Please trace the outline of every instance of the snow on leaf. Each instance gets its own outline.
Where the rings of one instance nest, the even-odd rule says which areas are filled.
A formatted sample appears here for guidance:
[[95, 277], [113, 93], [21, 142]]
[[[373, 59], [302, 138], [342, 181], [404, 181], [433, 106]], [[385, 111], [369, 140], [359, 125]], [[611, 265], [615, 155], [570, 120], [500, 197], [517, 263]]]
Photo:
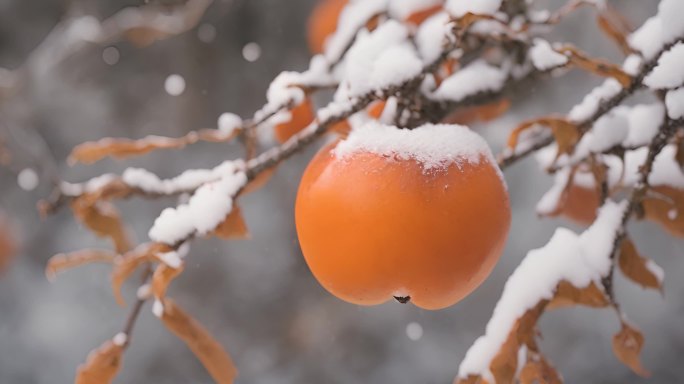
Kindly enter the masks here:
[[112, 340], [108, 340], [98, 348], [91, 351], [88, 356], [85, 363], [81, 364], [77, 369], [75, 384], [108, 384], [113, 381], [121, 367], [122, 361], [122, 357], [124, 350], [124, 346], [114, 342]]
[[469, 96], [481, 93], [498, 91], [503, 87], [508, 75], [507, 69], [497, 67], [489, 64], [483, 60], [477, 60], [446, 78], [430, 97], [436, 100], [459, 102]]
[[519, 375], [520, 384], [560, 384], [563, 382], [561, 376], [557, 371], [548, 361], [543, 355], [529, 351], [527, 353], [528, 357]]
[[559, 50], [567, 55], [570, 61], [574, 66], [603, 77], [610, 77], [616, 80], [625, 88], [630, 87], [633, 78], [629, 75], [618, 66], [607, 61], [590, 57], [573, 46], [566, 45]]
[[89, 249], [68, 253], [62, 253], [52, 256], [48, 261], [45, 269], [45, 273], [48, 281], [54, 281], [58, 273], [68, 269], [92, 263], [112, 263], [114, 260], [117, 254], [109, 250], [95, 249]]
[[632, 241], [628, 237], [622, 241], [618, 262], [619, 267], [625, 276], [645, 288], [663, 290], [662, 282], [664, 271], [652, 261], [641, 256]]
[[541, 71], [546, 71], [550, 69], [566, 65], [569, 61], [567, 56], [553, 49], [549, 43], [545, 40], [538, 38], [534, 40], [534, 44], [529, 51], [529, 55], [535, 68]]
[[170, 299], [163, 299], [163, 305], [160, 319], [167, 328], [171, 332], [184, 342], [200, 361], [217, 384], [231, 384], [237, 375], [237, 371], [230, 356], [226, 351], [210, 334], [201, 324], [187, 314]]
[[612, 344], [614, 353], [618, 359], [635, 373], [643, 377], [647, 377], [651, 375], [642, 365], [639, 356], [644, 343], [644, 338], [641, 332], [623, 320], [621, 330], [613, 336]]

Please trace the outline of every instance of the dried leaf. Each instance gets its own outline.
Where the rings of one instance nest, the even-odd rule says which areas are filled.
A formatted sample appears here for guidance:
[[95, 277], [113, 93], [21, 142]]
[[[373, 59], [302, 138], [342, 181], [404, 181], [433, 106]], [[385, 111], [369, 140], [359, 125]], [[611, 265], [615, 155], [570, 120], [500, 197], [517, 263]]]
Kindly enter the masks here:
[[62, 253], [55, 255], [48, 260], [45, 271], [46, 276], [49, 281], [54, 281], [58, 273], [64, 270], [92, 263], [112, 263], [114, 260], [117, 254], [108, 250], [90, 249], [67, 253]]
[[679, 134], [676, 138], [676, 143], [677, 147], [676, 156], [675, 158], [679, 166], [684, 170], [684, 137], [680, 135]]
[[547, 309], [551, 310], [554, 309], [577, 305], [581, 305], [596, 308], [602, 308], [608, 306], [610, 303], [609, 298], [605, 295], [604, 291], [593, 282], [586, 287], [582, 288], [577, 288], [567, 281], [563, 280], [558, 285], [554, 297], [549, 303]]
[[0, 273], [7, 269], [11, 261], [17, 250], [17, 245], [10, 227], [8, 223], [0, 215]]
[[659, 186], [651, 189], [652, 193], [643, 200], [643, 207], [646, 218], [659, 224], [664, 228], [672, 235], [678, 237], [684, 237], [684, 190], [679, 189], [667, 186]]
[[122, 10], [102, 23], [103, 36], [102, 40], [107, 41], [114, 40], [122, 34], [136, 46], [143, 47], [153, 43], [153, 42], [186, 32], [192, 28], [199, 22], [212, 0], [189, 0], [181, 5], [173, 7], [157, 5], [148, 5], [141, 7], [130, 7]]
[[619, 66], [604, 60], [593, 58], [591, 58], [573, 46], [565, 46], [559, 51], [569, 57], [571, 63], [577, 67], [603, 77], [611, 77], [618, 81], [624, 88], [628, 88], [632, 82], [632, 77], [621, 69]]
[[520, 347], [524, 345], [533, 350], [537, 349], [535, 337], [536, 337], [536, 324], [546, 307], [547, 301], [542, 301], [533, 308], [527, 311], [522, 317], [517, 320], [506, 341], [490, 364], [490, 369], [495, 379], [495, 383], [513, 383], [518, 366], [518, 352]]
[[511, 133], [508, 139], [508, 147], [512, 150], [516, 148], [521, 134], [526, 131], [536, 126], [545, 126], [551, 129], [558, 146], [558, 155], [571, 153], [581, 137], [579, 128], [574, 124], [564, 118], [554, 117], [546, 117], [524, 122], [514, 129]]
[[443, 119], [443, 123], [467, 125], [477, 122], [487, 122], [496, 119], [506, 112], [510, 107], [510, 101], [507, 99], [501, 99], [491, 103], [478, 106], [466, 107], [458, 110], [452, 113]]
[[662, 291], [662, 283], [660, 278], [650, 266], [651, 261], [645, 258], [640, 255], [631, 239], [627, 238], [622, 241], [619, 257], [619, 266], [624, 275], [645, 288], [650, 288], [657, 289]]
[[464, 378], [458, 378], [458, 377], [454, 380], [454, 384], [488, 384], [486, 380], [484, 380], [481, 376], [469, 375], [468, 377]]
[[250, 235], [249, 231], [244, 219], [240, 208], [236, 205], [224, 221], [215, 229], [214, 234], [216, 237], [227, 240], [232, 239], [248, 239]]
[[650, 376], [650, 374], [642, 365], [639, 356], [644, 342], [644, 338], [640, 331], [623, 321], [621, 331], [614, 335], [612, 343], [614, 353], [619, 360], [639, 376], [646, 377]]
[[124, 347], [115, 343], [111, 340], [108, 340], [98, 348], [90, 352], [85, 363], [80, 365], [77, 369], [75, 384], [107, 384], [112, 382], [120, 369]]
[[164, 298], [168, 287], [171, 282], [182, 273], [184, 269], [183, 264], [175, 268], [163, 263], [157, 266], [153, 274], [152, 279], [152, 292], [155, 297], [160, 300]]
[[627, 40], [627, 37], [631, 31], [623, 29], [622, 26], [617, 23], [612, 19], [611, 14], [604, 12], [600, 12], [597, 16], [597, 23], [602, 32], [612, 40], [621, 50], [625, 54], [630, 54], [633, 50], [630, 46]]
[[274, 166], [269, 169], [263, 170], [241, 190], [240, 195], [252, 193], [258, 190], [264, 186], [270, 179], [275, 173], [276, 167]]
[[163, 311], [161, 319], [165, 326], [180, 339], [185, 342], [188, 347], [202, 363], [216, 383], [221, 384], [228, 384], [232, 383], [237, 375], [237, 371], [230, 356], [226, 351], [209, 333], [203, 326], [178, 307], [172, 300], [167, 298], [163, 300]]
[[92, 199], [86, 196], [82, 196], [73, 200], [71, 206], [74, 216], [97, 235], [103, 237], [109, 237], [114, 244], [116, 251], [120, 253], [127, 252], [130, 248], [130, 243], [126, 231], [119, 214], [115, 207], [110, 203], [105, 201], [92, 201]]
[[218, 142], [224, 142], [232, 140], [240, 131], [235, 129], [232, 133], [227, 134], [219, 130], [211, 129], [205, 129], [197, 132], [191, 132], [184, 136], [179, 138], [172, 138], [157, 136], [148, 136], [140, 140], [123, 139], [105, 138], [98, 141], [82, 143], [74, 148], [69, 156], [68, 160], [70, 164], [80, 163], [87, 164], [92, 164], [106, 157], [111, 157], [119, 159], [136, 156], [140, 156], [156, 150], [165, 149], [180, 149], [190, 144], [193, 144], [199, 141]]
[[554, 367], [540, 354], [528, 350], [528, 358], [519, 375], [519, 380], [521, 384], [558, 384], [562, 383], [562, 379], [560, 375]]
[[121, 288], [125, 281], [142, 265], [156, 260], [156, 254], [163, 252], [167, 252], [171, 250], [169, 246], [162, 244], [155, 243], [151, 244], [144, 244], [137, 247], [133, 250], [115, 259], [114, 266], [112, 272], [112, 290], [118, 305], [125, 306], [125, 301], [121, 293]]

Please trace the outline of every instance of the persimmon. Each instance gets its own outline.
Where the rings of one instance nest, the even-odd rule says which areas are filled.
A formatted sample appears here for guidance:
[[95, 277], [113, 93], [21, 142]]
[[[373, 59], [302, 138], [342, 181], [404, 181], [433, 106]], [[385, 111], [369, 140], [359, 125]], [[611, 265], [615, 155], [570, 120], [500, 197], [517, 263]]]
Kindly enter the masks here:
[[309, 18], [308, 25], [308, 39], [310, 50], [314, 53], [322, 53], [327, 39], [327, 38], [336, 31], [339, 15], [347, 4], [348, 0], [323, 0], [318, 3]]
[[454, 125], [428, 125], [411, 130], [395, 128], [372, 122], [353, 131], [347, 139], [329, 144], [314, 157], [303, 175], [296, 200], [295, 219], [300, 246], [308, 266], [321, 285], [338, 298], [358, 305], [373, 305], [382, 303], [394, 297], [427, 309], [445, 308], [459, 301], [481, 284], [496, 264], [504, 246], [510, 224], [510, 206], [506, 187], [492, 154], [482, 138], [465, 127]]
[[8, 268], [11, 261], [17, 250], [16, 243], [12, 236], [12, 230], [2, 215], [0, 215], [0, 274]]
[[367, 110], [369, 116], [375, 119], [379, 119], [381, 116], [384, 110], [386, 103], [385, 101], [377, 101], [369, 106]]
[[285, 122], [280, 123], [275, 126], [275, 137], [278, 142], [283, 143], [302, 130], [314, 121], [315, 117], [311, 100], [307, 97], [303, 102], [293, 108], [290, 112], [290, 120]]

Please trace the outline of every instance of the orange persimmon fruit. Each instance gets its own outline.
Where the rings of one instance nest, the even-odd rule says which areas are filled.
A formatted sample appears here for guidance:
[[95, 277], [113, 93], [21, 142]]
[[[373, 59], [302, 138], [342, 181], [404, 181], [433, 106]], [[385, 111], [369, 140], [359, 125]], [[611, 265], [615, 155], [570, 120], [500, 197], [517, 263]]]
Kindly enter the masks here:
[[323, 52], [324, 46], [327, 38], [336, 31], [339, 15], [347, 4], [348, 0], [321, 0], [313, 11], [309, 18], [308, 25], [308, 39], [310, 50], [314, 53], [319, 53]]
[[293, 108], [290, 112], [291, 116], [289, 121], [283, 122], [276, 125], [274, 132], [276, 140], [280, 143], [283, 143], [302, 130], [314, 121], [315, 115], [311, 100], [307, 97], [303, 102]]
[[314, 157], [303, 175], [298, 192], [295, 211], [297, 233], [304, 257], [313, 274], [323, 287], [340, 299], [359, 305], [373, 305], [383, 303], [394, 296], [398, 301], [409, 301], [423, 309], [438, 309], [447, 307], [461, 300], [482, 283], [494, 267], [502, 252], [510, 225], [510, 208], [506, 186], [490, 151], [483, 139], [466, 127], [454, 125], [428, 125], [411, 130], [401, 129], [372, 122], [351, 133], [347, 139], [329, 144]]

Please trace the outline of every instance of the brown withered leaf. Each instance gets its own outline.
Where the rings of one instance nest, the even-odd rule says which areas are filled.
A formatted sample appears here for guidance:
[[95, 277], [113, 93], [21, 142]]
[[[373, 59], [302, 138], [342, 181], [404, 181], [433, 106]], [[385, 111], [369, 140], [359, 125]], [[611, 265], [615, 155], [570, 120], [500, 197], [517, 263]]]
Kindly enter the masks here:
[[152, 281], [151, 286], [153, 295], [160, 300], [165, 298], [168, 287], [172, 281], [182, 273], [184, 269], [184, 265], [180, 265], [175, 268], [163, 263], [161, 263], [156, 267], [152, 277]]
[[521, 346], [526, 345], [528, 349], [537, 350], [536, 339], [536, 325], [547, 305], [548, 301], [540, 301], [534, 308], [530, 309], [520, 318], [516, 322], [514, 326], [511, 330], [507, 339], [498, 352], [490, 364], [490, 370], [497, 383], [510, 383], [514, 382], [515, 377], [518, 365], [518, 352]]
[[128, 139], [122, 138], [118, 139], [110, 138], [105, 138], [98, 141], [82, 143], [74, 148], [69, 156], [68, 161], [71, 164], [81, 163], [86, 164], [92, 164], [106, 157], [121, 159], [136, 156], [140, 156], [156, 150], [167, 149], [181, 149], [187, 145], [195, 143], [199, 141], [216, 142], [224, 142], [232, 140], [240, 131], [235, 129], [231, 134], [227, 134], [219, 130], [213, 129], [204, 129], [197, 132], [191, 132], [182, 137], [174, 138], [155, 136], [150, 136], [137, 140]]
[[132, 7], [126, 8], [102, 22], [102, 41], [106, 42], [118, 39], [122, 35], [138, 47], [144, 47], [160, 40], [183, 33], [191, 29], [199, 22], [212, 0], [189, 0], [173, 7], [153, 4], [139, 7]]
[[676, 137], [676, 143], [677, 147], [676, 156], [675, 158], [680, 168], [684, 169], [684, 138], [681, 134]]
[[562, 53], [569, 57], [571, 63], [575, 66], [579, 68], [603, 77], [611, 77], [618, 81], [623, 87], [628, 88], [632, 82], [632, 77], [621, 69], [619, 66], [604, 60], [590, 57], [573, 46], [567, 45], [558, 50]]
[[609, 305], [610, 301], [602, 289], [597, 286], [594, 282], [590, 283], [587, 287], [581, 288], [577, 288], [567, 281], [563, 280], [558, 285], [553, 298], [549, 303], [547, 307], [548, 310], [556, 309], [576, 305], [581, 305], [596, 308], [602, 308]]
[[629, 54], [633, 52], [633, 50], [630, 46], [627, 40], [627, 37], [631, 31], [623, 29], [622, 25], [614, 20], [611, 14], [606, 12], [599, 12], [597, 16], [597, 23], [601, 31], [619, 47], [623, 54]]
[[121, 288], [127, 279], [142, 265], [149, 262], [155, 261], [158, 253], [171, 251], [170, 247], [166, 245], [157, 243], [143, 244], [139, 246], [123, 255], [116, 258], [113, 267], [111, 281], [113, 293], [118, 304], [125, 307], [125, 301], [121, 293]]
[[521, 384], [560, 384], [563, 382], [561, 376], [557, 371], [546, 359], [543, 355], [532, 351], [528, 351], [528, 358], [519, 375], [519, 380]]
[[684, 190], [679, 189], [668, 186], [658, 186], [651, 189], [653, 193], [645, 198], [642, 203], [646, 218], [659, 224], [672, 235], [678, 237], [684, 237]]
[[467, 376], [469, 377], [463, 378], [456, 377], [453, 383], [456, 384], [487, 384], [489, 383], [480, 376], [472, 375]]
[[167, 298], [163, 300], [163, 306], [164, 308], [161, 320], [167, 328], [187, 345], [207, 370], [216, 383], [221, 384], [231, 384], [237, 375], [237, 371], [231, 358], [224, 348], [219, 344], [201, 324], [191, 317], [175, 304], [172, 300]]
[[612, 344], [614, 353], [619, 360], [639, 376], [646, 377], [650, 376], [650, 374], [642, 365], [639, 356], [644, 342], [644, 338], [641, 332], [637, 329], [623, 321], [621, 330], [613, 336]]
[[98, 348], [90, 352], [85, 363], [80, 365], [77, 369], [75, 384], [108, 384], [112, 382], [120, 369], [122, 361], [122, 356], [124, 351], [124, 347], [115, 343], [111, 340], [108, 340]]
[[650, 288], [657, 289], [662, 291], [662, 285], [659, 279], [648, 266], [649, 260], [640, 255], [633, 242], [629, 238], [625, 238], [621, 244], [618, 265], [625, 276], [645, 288]]
[[548, 18], [547, 24], [557, 24], [561, 21], [568, 15], [577, 9], [582, 6], [589, 6], [596, 7], [597, 3], [593, 0], [572, 0], [565, 3], [566, 4]]
[[6, 270], [17, 251], [17, 245], [12, 231], [9, 225], [4, 218], [0, 214], [0, 273]]
[[558, 155], [571, 153], [574, 149], [577, 143], [581, 137], [579, 128], [576, 125], [561, 117], [545, 117], [537, 119], [531, 120], [522, 123], [513, 130], [509, 136], [507, 146], [511, 149], [515, 149], [518, 143], [520, 135], [524, 132], [536, 126], [544, 126], [549, 128], [552, 132], [558, 146]]
[[491, 103], [478, 106], [467, 107], [457, 110], [446, 117], [442, 122], [448, 124], [454, 124], [469, 125], [476, 122], [487, 122], [495, 119], [501, 116], [509, 109], [511, 104], [508, 99], [501, 99]]
[[247, 239], [251, 236], [248, 229], [239, 206], [235, 205], [232, 211], [222, 223], [218, 225], [214, 233], [216, 237], [227, 240], [230, 239]]
[[71, 206], [74, 216], [98, 236], [103, 237], [107, 237], [111, 239], [118, 253], [122, 253], [130, 250], [130, 244], [127, 233], [120, 216], [114, 205], [106, 201], [94, 201], [86, 196], [76, 198], [72, 201]]
[[95, 249], [88, 249], [67, 253], [62, 253], [52, 256], [48, 261], [45, 270], [46, 277], [50, 281], [54, 281], [58, 273], [64, 270], [92, 263], [112, 263], [117, 255], [117, 254], [109, 250]]

